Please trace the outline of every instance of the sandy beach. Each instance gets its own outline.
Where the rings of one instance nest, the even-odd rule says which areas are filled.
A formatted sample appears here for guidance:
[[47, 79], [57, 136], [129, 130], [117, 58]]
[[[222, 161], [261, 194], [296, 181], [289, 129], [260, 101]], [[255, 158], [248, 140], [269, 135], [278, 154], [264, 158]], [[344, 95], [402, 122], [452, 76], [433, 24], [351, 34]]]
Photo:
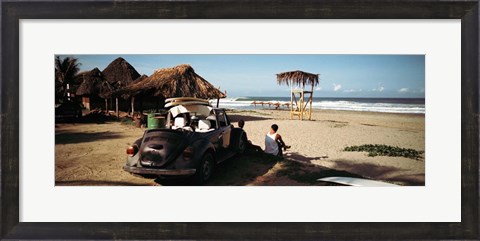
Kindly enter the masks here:
[[425, 151], [424, 120], [424, 115], [363, 112], [333, 111], [329, 110], [315, 111], [312, 115], [312, 121], [289, 120], [289, 111], [269, 110], [259, 110], [250, 117], [253, 121], [246, 120], [245, 128], [252, 142], [263, 147], [265, 135], [272, 123], [279, 125], [279, 131], [287, 145], [293, 146], [284, 154], [289, 158], [299, 161], [333, 169], [345, 171], [357, 174], [367, 178], [386, 181], [406, 185], [424, 185], [425, 160], [417, 160], [401, 157], [389, 157], [383, 156], [369, 157], [365, 152], [346, 152], [342, 150], [347, 146], [367, 144], [382, 144], [414, 149], [420, 151]]
[[[316, 179], [329, 176], [345, 176], [360, 177], [402, 185], [425, 185], [425, 160], [422, 158], [418, 160], [408, 158], [380, 156], [370, 157], [364, 152], [347, 152], [342, 150], [347, 146], [367, 144], [382, 144], [424, 151], [425, 147], [424, 126], [425, 128], [424, 114], [400, 114], [322, 110], [314, 111], [311, 121], [290, 120], [288, 110], [249, 110], [247, 111], [230, 111], [229, 116], [235, 127], [239, 119], [247, 121], [244, 128], [253, 144], [264, 148], [264, 138], [271, 125], [275, 123], [279, 126], [278, 132], [282, 135], [287, 145], [291, 145], [291, 149], [285, 152], [285, 158], [278, 158], [262, 153], [251, 152], [228, 160], [217, 167], [215, 177], [206, 185], [279, 185], [283, 186], [308, 185], [332, 185], [324, 182], [317, 182]], [[134, 176], [122, 170], [126, 159], [125, 148], [142, 135], [145, 129], [115, 121], [97, 121], [81, 123], [55, 123], [55, 175], [56, 185], [189, 185], [181, 180], [171, 180], [149, 179]]]

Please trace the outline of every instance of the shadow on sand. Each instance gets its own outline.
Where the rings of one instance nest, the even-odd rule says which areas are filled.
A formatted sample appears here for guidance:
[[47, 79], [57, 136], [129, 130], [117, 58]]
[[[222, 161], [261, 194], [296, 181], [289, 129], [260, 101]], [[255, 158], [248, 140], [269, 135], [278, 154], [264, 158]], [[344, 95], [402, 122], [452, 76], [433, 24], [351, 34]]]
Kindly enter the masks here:
[[250, 116], [238, 114], [229, 114], [228, 116], [231, 122], [233, 123], [237, 122], [242, 119], [246, 122], [248, 121], [263, 120], [268, 120], [273, 118], [266, 116]]
[[129, 182], [117, 181], [112, 181], [92, 180], [71, 180], [69, 181], [57, 181], [55, 182], [55, 186], [145, 186], [145, 184], [138, 184]]
[[[264, 153], [256, 152], [250, 152], [240, 156], [236, 156], [221, 163], [216, 166], [214, 175], [210, 181], [204, 185], [208, 186], [243, 186], [249, 184], [256, 178], [264, 175], [282, 158], [275, 157]], [[196, 185], [191, 179], [166, 179], [158, 178], [154, 180], [161, 185], [166, 186], [183, 186]]]
[[[325, 177], [330, 176], [359, 177], [375, 180], [392, 182], [407, 186], [425, 186], [425, 177], [423, 174], [397, 175], [396, 174], [408, 170], [390, 166], [383, 166], [366, 163], [356, 163], [351, 160], [335, 160], [333, 168], [327, 170], [330, 170]], [[321, 159], [323, 157], [306, 157], [296, 152], [288, 152], [285, 157], [307, 164], [307, 165], [313, 162], [312, 161]], [[323, 167], [322, 167], [324, 169], [328, 169]]]
[[360, 173], [363, 175], [372, 179], [398, 183], [402, 185], [409, 186], [425, 186], [425, 178], [423, 174], [403, 175], [396, 175], [394, 174], [404, 171], [408, 170], [389, 166], [382, 166], [366, 163], [356, 163], [352, 161], [344, 160], [338, 160], [334, 162], [334, 167], [335, 169], [351, 171], [351, 172]]
[[312, 162], [310, 161], [322, 159], [322, 157], [308, 157], [304, 156], [297, 152], [289, 152], [284, 154], [286, 158], [288, 158], [302, 162], [304, 162], [309, 164]]
[[111, 116], [100, 113], [93, 113], [77, 118], [57, 118], [55, 119], [55, 123], [88, 123], [103, 124], [111, 122], [119, 121], [119, 118], [115, 117], [116, 116]]
[[[274, 185], [288, 186], [309, 185], [329, 186], [333, 185], [338, 186], [338, 184], [316, 181], [320, 178], [336, 176], [345, 177], [354, 177], [361, 178], [363, 176], [346, 171], [330, 169], [307, 162], [309, 158], [296, 154], [296, 159], [278, 157], [259, 152], [250, 152], [244, 155], [232, 158], [216, 166], [214, 177], [209, 182], [204, 185], [209, 186], [234, 186], [257, 185], [265, 185], [269, 186]], [[159, 184], [166, 186], [189, 186], [196, 185], [190, 180], [182, 179], [164, 179], [158, 178], [154, 180]], [[283, 179], [281, 183], [277, 183], [279, 179]]]
[[55, 134], [55, 144], [72, 144], [90, 142], [101, 140], [104, 140], [118, 138], [122, 138], [123, 136], [121, 134], [113, 132], [94, 132], [90, 133], [76, 132], [58, 132], [58, 130]]

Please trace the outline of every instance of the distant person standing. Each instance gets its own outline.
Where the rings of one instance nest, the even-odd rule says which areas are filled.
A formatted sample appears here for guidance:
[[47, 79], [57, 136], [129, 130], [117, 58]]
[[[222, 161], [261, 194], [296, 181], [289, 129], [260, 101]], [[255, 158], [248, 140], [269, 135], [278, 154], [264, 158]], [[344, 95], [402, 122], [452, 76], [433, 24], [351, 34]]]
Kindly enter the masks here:
[[271, 154], [278, 156], [283, 156], [282, 147], [285, 151], [291, 147], [285, 144], [280, 134], [277, 133], [278, 129], [278, 125], [274, 124], [271, 127], [270, 131], [266, 134], [265, 141], [265, 152]]

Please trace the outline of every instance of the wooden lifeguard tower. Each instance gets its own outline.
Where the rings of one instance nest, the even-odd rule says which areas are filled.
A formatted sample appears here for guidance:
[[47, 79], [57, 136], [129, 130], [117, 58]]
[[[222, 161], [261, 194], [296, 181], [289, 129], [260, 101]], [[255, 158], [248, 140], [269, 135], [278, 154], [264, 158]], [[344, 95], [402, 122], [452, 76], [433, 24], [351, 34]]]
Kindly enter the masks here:
[[[295, 115], [301, 120], [308, 117], [308, 120], [312, 120], [311, 119], [313, 96], [314, 87], [319, 84], [319, 74], [314, 74], [296, 70], [297, 71], [284, 72], [277, 75], [277, 85], [285, 84], [291, 87], [290, 119], [293, 119]], [[305, 87], [309, 85], [311, 86], [311, 90], [305, 90]], [[294, 85], [299, 87], [302, 89], [293, 89]]]

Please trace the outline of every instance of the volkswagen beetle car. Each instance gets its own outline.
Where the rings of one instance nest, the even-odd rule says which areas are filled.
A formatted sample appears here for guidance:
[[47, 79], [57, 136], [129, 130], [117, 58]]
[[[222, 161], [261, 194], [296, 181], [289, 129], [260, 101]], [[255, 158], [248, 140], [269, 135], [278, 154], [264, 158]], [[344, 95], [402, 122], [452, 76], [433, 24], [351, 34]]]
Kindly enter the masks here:
[[237, 154], [241, 154], [245, 151], [247, 142], [246, 135], [242, 128], [235, 128], [231, 123], [224, 109], [212, 107], [207, 100], [192, 98], [173, 98], [166, 100], [165, 108], [169, 108], [166, 118], [166, 127], [162, 128], [146, 130], [141, 138], [136, 141], [127, 150], [127, 162], [123, 169], [128, 172], [145, 177], [157, 176], [162, 177], [192, 177], [197, 184], [203, 184], [211, 178], [217, 164]]

